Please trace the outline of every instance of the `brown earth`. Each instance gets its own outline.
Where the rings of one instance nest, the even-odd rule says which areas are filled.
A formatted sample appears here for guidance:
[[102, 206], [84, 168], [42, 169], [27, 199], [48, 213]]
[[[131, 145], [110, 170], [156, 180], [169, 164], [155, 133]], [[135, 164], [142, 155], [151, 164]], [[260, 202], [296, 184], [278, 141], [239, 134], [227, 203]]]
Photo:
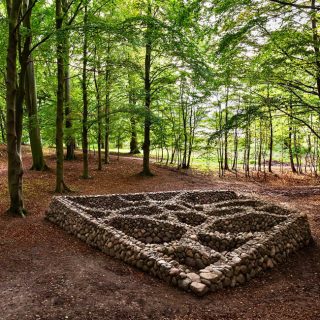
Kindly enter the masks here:
[[[118, 162], [114, 156], [110, 165], [104, 167], [102, 172], [96, 171], [96, 159], [91, 155], [91, 168], [92, 180], [81, 180], [81, 160], [65, 163], [65, 180], [75, 194], [98, 194], [187, 189], [229, 189], [250, 193], [278, 203], [285, 203], [302, 210], [308, 214], [314, 238], [315, 244], [291, 256], [288, 262], [271, 271], [262, 274], [241, 287], [209, 294], [203, 298], [198, 298], [172, 287], [94, 249], [45, 220], [44, 213], [50, 202], [54, 188], [54, 170], [47, 172], [34, 172], [27, 170], [31, 165], [30, 153], [25, 147], [25, 203], [30, 214], [26, 219], [9, 217], [5, 212], [8, 196], [6, 186], [6, 163], [4, 148], [0, 149], [0, 320], [43, 319], [182, 319], [270, 319], [274, 320], [291, 319], [316, 320], [320, 319], [320, 205], [320, 188], [316, 180], [304, 177], [282, 176], [268, 176], [266, 182], [241, 179], [236, 181], [232, 175], [224, 179], [188, 172], [181, 173], [174, 170], [152, 165], [155, 176], [151, 178], [143, 178], [138, 175], [141, 168], [141, 160], [123, 157]], [[49, 167], [54, 168], [54, 156], [49, 151], [46, 157]]]

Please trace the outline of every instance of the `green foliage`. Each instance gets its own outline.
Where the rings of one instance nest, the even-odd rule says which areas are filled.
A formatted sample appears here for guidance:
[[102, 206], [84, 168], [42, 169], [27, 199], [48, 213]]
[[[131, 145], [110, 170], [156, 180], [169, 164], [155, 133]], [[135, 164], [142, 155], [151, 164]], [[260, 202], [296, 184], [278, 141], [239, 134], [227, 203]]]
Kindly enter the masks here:
[[[86, 2], [88, 6], [88, 22], [85, 30], [83, 23], [83, 5], [81, 1], [66, 2], [68, 10], [64, 17], [64, 26], [59, 34], [55, 34], [55, 13], [54, 2], [38, 1], [32, 13], [33, 56], [36, 73], [39, 120], [43, 143], [52, 147], [55, 143], [56, 82], [56, 36], [70, 46], [69, 54], [63, 58], [70, 70], [71, 100], [70, 104], [72, 128], [65, 129], [65, 135], [75, 137], [77, 145], [81, 145], [82, 111], [81, 73], [84, 30], [88, 35], [88, 59], [87, 63], [89, 110], [89, 142], [96, 146], [99, 124], [102, 124], [102, 136], [109, 129], [112, 146], [128, 145], [132, 134], [132, 118], [135, 122], [140, 148], [142, 144], [143, 122], [146, 115], [144, 86], [145, 48], [147, 41], [151, 42], [152, 49], [151, 66], [151, 143], [154, 150], [165, 150], [179, 166], [188, 151], [218, 162], [217, 153], [231, 160], [237, 150], [242, 159], [249, 148], [252, 163], [256, 163], [258, 151], [266, 157], [272, 140], [275, 157], [288, 158], [290, 142], [294, 156], [305, 156], [312, 153], [318, 157], [318, 143], [320, 123], [320, 83], [319, 30], [319, 13], [276, 4], [269, 1], [237, 0], [220, 1], [182, 0], [139, 0], [119, 1], [90, 0]], [[0, 112], [4, 113], [5, 93], [5, 49], [0, 54]], [[6, 35], [7, 23], [1, 3], [0, 28], [2, 34]], [[23, 142], [28, 142], [27, 116], [25, 116]], [[6, 36], [2, 36], [0, 42], [1, 47], [6, 47]], [[105, 111], [107, 102], [111, 105], [109, 115]], [[26, 36], [27, 29], [21, 27], [21, 36]], [[98, 105], [101, 109], [100, 119], [97, 115]], [[313, 137], [311, 148], [309, 134]], [[94, 80], [94, 76], [98, 76], [98, 84]], [[312, 22], [316, 24], [316, 29], [312, 28]], [[107, 117], [111, 121], [108, 129]], [[147, 9], [150, 4], [151, 14]]]

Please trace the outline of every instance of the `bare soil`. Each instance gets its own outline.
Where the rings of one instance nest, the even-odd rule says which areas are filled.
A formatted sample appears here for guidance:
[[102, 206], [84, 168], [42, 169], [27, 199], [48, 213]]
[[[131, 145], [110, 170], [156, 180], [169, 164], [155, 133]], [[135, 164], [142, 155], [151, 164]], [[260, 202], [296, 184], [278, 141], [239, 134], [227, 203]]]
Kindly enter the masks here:
[[287, 204], [308, 213], [315, 244], [291, 256], [288, 262], [269, 272], [265, 272], [241, 287], [209, 294], [203, 298], [198, 298], [172, 287], [94, 249], [45, 220], [44, 214], [53, 195], [55, 179], [54, 173], [55, 163], [53, 152], [49, 150], [46, 155], [47, 164], [53, 169], [46, 172], [36, 172], [28, 170], [31, 166], [31, 156], [28, 148], [24, 148], [25, 182], [25, 203], [29, 213], [26, 219], [9, 217], [5, 212], [8, 205], [8, 196], [6, 184], [7, 175], [5, 149], [0, 147], [0, 320], [45, 319], [185, 319], [270, 319], [274, 320], [291, 319], [320, 320], [320, 186], [317, 180], [301, 176], [284, 176], [268, 175], [266, 181], [259, 179], [244, 180], [241, 176], [237, 181], [232, 174], [223, 179], [194, 172], [181, 172], [152, 164], [154, 177], [144, 178], [138, 175], [141, 169], [141, 160], [123, 157], [118, 161], [112, 156], [110, 165], [104, 167], [101, 172], [97, 171], [96, 159], [92, 154], [90, 161], [92, 179], [86, 180], [81, 179], [82, 164], [79, 155], [77, 160], [65, 163], [65, 181], [75, 194], [99, 194], [188, 189], [228, 189], [249, 193], [280, 204]]

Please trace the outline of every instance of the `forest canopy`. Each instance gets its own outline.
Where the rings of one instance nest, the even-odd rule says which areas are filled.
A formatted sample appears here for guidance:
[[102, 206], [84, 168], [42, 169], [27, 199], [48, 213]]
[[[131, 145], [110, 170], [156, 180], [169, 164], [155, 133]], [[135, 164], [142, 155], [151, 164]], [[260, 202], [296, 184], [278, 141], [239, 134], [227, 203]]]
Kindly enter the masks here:
[[69, 191], [68, 182], [64, 178], [64, 161], [71, 161], [76, 157], [75, 150], [79, 149], [83, 156], [82, 178], [90, 178], [88, 162], [90, 150], [95, 150], [98, 155], [97, 170], [108, 164], [110, 151], [127, 149], [131, 154], [143, 153], [142, 175], [151, 176], [150, 157], [185, 170], [195, 163], [210, 163], [222, 176], [227, 171], [235, 173], [242, 171], [248, 176], [255, 172], [272, 172], [274, 167], [317, 176], [320, 168], [320, 130], [320, 57], [319, 18], [320, 6], [317, 1], [291, 0], [230, 0], [226, 1], [186, 0], [51, 0], [7, 0], [0, 3], [1, 46], [7, 50], [0, 50], [0, 143], [7, 144], [8, 158], [8, 183], [11, 203], [9, 211], [24, 215], [23, 190], [23, 160], [21, 156], [21, 144], [31, 144], [33, 163], [31, 170], [47, 170], [43, 151], [43, 147], [54, 147], [56, 151], [56, 192]]

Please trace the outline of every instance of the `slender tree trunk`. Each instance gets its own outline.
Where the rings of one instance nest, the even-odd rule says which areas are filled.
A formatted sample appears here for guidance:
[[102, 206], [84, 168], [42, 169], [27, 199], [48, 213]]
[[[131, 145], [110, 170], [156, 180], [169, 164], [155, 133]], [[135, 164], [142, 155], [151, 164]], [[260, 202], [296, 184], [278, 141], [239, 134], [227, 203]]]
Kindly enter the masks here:
[[136, 126], [136, 121], [134, 116], [131, 116], [130, 119], [131, 131], [130, 148], [130, 154], [139, 154], [140, 152], [139, 148], [138, 147], [137, 131]]
[[105, 112], [105, 139], [104, 143], [105, 151], [105, 156], [104, 160], [105, 164], [109, 164], [110, 162], [110, 147], [109, 143], [110, 137], [110, 93], [107, 93], [106, 99]]
[[272, 173], [272, 169], [273, 151], [273, 126], [272, 115], [270, 106], [268, 107], [269, 113], [269, 119], [270, 133], [269, 150], [269, 157], [268, 168], [268, 172]]
[[176, 141], [174, 141], [173, 144], [174, 144], [171, 149], [172, 149], [170, 164], [173, 164], [175, 159], [176, 147]]
[[[236, 171], [236, 175], [237, 175], [237, 171], [238, 157], [238, 121], [236, 118], [236, 123], [234, 133], [234, 158], [232, 168], [232, 170]], [[239, 113], [239, 106], [240, 108], [241, 98], [239, 94], [238, 104], [236, 114], [237, 116]]]
[[296, 165], [297, 171], [301, 174], [302, 172], [301, 165], [299, 157], [299, 152], [300, 154], [299, 150], [298, 143], [297, 139], [298, 141], [297, 135], [296, 128], [294, 128], [293, 137], [294, 143], [295, 155], [296, 161]]
[[[150, 33], [151, 31], [148, 23], [146, 34], [145, 58], [145, 77], [144, 81], [145, 97], [145, 115], [144, 132], [143, 155], [143, 169], [141, 174], [145, 176], [152, 176], [150, 168], [150, 140], [151, 118], [151, 80], [150, 76], [151, 64], [151, 60], [152, 46]], [[151, 16], [151, 4], [149, 1], [148, 8], [148, 15]]]
[[[224, 154], [224, 170], [229, 170], [228, 157], [228, 131], [226, 127], [225, 133], [224, 140], [224, 149], [225, 147]], [[227, 85], [226, 92], [226, 97], [225, 114], [225, 124], [227, 127], [228, 120], [228, 111], [229, 93], [229, 88]]]
[[[311, 20], [312, 28], [313, 42], [313, 46], [315, 54], [316, 75], [317, 86], [318, 96], [320, 99], [320, 42], [319, 38], [318, 29], [317, 16], [318, 18], [317, 11], [314, 9], [312, 11], [312, 16]], [[316, 4], [316, 0], [311, 0], [311, 4], [313, 8]]]
[[[138, 145], [137, 132], [136, 123], [136, 119], [134, 113], [132, 113], [130, 117], [130, 127], [131, 131], [130, 148], [130, 154], [138, 154], [140, 153]], [[128, 76], [129, 90], [129, 102], [130, 108], [134, 108], [136, 104], [136, 96], [134, 86], [134, 82], [132, 78], [132, 76], [129, 72]]]
[[256, 120], [254, 123], [254, 171], [258, 170], [257, 169], [257, 129]]
[[234, 157], [233, 161], [232, 170], [237, 171], [238, 154], [238, 134], [237, 129], [236, 127], [234, 134]]
[[[183, 153], [182, 164], [182, 168], [185, 169], [187, 168], [187, 146], [188, 142], [187, 129], [187, 110], [186, 111], [185, 108], [183, 100], [182, 102], [182, 112], [183, 130], [184, 144]], [[187, 106], [186, 105], [186, 110], [187, 108]]]
[[237, 171], [237, 167], [238, 153], [238, 136], [237, 127], [234, 132], [234, 157], [232, 166], [232, 170]]
[[[290, 163], [291, 169], [293, 173], [297, 173], [297, 171], [294, 162], [294, 157], [292, 147], [292, 119], [291, 117], [287, 120], [289, 121], [288, 132], [288, 147]], [[292, 111], [292, 107], [290, 102], [290, 114]]]
[[251, 121], [250, 114], [247, 119], [246, 130], [245, 154], [244, 161], [245, 176], [248, 177], [250, 177], [250, 160], [251, 142], [251, 132], [250, 125]]
[[1, 133], [2, 143], [6, 143], [6, 131], [5, 124], [6, 122], [5, 117], [3, 113], [3, 110], [0, 109], [0, 127]]
[[101, 141], [102, 137], [101, 130], [102, 125], [101, 124], [101, 109], [100, 102], [98, 102], [98, 135], [97, 139], [98, 145], [98, 170], [101, 171], [102, 169], [102, 158], [101, 145]]
[[180, 92], [180, 102], [182, 118], [183, 139], [183, 153], [181, 166], [183, 170], [187, 168], [187, 156], [188, 138], [187, 127], [188, 107], [187, 102], [184, 101], [184, 81], [185, 80], [181, 79]]
[[259, 120], [259, 143], [258, 160], [258, 172], [261, 172], [262, 170], [262, 153], [263, 139], [262, 122], [261, 117]]
[[169, 160], [169, 149], [167, 145], [165, 145], [166, 153], [166, 166], [168, 166]]
[[26, 105], [28, 113], [29, 127], [29, 133], [33, 164], [31, 168], [33, 170], [39, 171], [44, 170], [48, 168], [45, 163], [42, 146], [39, 126], [38, 115], [36, 88], [34, 68], [32, 57], [30, 57], [29, 62], [27, 67], [26, 80], [25, 89], [26, 87]]
[[[64, 31], [64, 37], [63, 50], [65, 55], [64, 58], [65, 59], [64, 66], [64, 93], [65, 115], [65, 120], [66, 136], [65, 140], [66, 146], [66, 153], [65, 160], [75, 160], [75, 149], [76, 145], [75, 138], [72, 132], [72, 128], [73, 124], [72, 123], [71, 96], [70, 91], [71, 93], [70, 84], [70, 59], [69, 55], [70, 47], [70, 36], [69, 31]], [[65, 0], [62, 0], [62, 8], [64, 16], [68, 16], [69, 1]]]
[[[18, 46], [20, 67], [18, 81], [18, 85], [16, 95], [16, 112], [15, 116], [16, 126], [17, 140], [18, 152], [21, 153], [21, 144], [23, 124], [23, 105], [25, 97], [25, 88], [27, 68], [28, 63], [30, 54], [30, 48], [32, 39], [30, 34], [27, 34], [24, 38], [21, 34], [18, 38]], [[21, 15], [24, 17], [22, 22], [25, 27], [30, 29], [30, 24], [32, 8], [29, 10], [29, 0], [22, 0]], [[19, 35], [20, 29], [20, 22], [17, 26], [17, 31]]]
[[[98, 146], [98, 169], [99, 171], [102, 170], [102, 164], [101, 145], [101, 137], [102, 139], [101, 129], [102, 125], [101, 120], [101, 102], [100, 95], [99, 82], [98, 84], [100, 66], [100, 62], [98, 59], [97, 64], [97, 65], [94, 71], [94, 80], [96, 92], [97, 108], [98, 128], [97, 142]], [[95, 59], [97, 59], [96, 54], [96, 47], [95, 50]], [[96, 72], [97, 73], [99, 74], [97, 76]], [[97, 68], [97, 72], [96, 71]]]
[[[104, 138], [105, 156], [104, 160], [105, 164], [109, 164], [110, 162], [109, 140], [110, 136], [110, 90], [111, 76], [111, 72], [109, 64], [109, 62], [107, 62], [106, 73], [105, 79], [106, 83], [106, 87], [105, 108], [105, 136]], [[108, 53], [109, 55], [110, 48], [109, 46], [108, 49]]]
[[281, 157], [280, 170], [281, 174], [283, 174], [284, 160], [284, 142], [283, 131], [283, 127], [281, 130]]
[[57, 51], [57, 99], [56, 122], [56, 186], [55, 191], [58, 193], [62, 193], [68, 191], [70, 191], [64, 182], [64, 159], [63, 142], [64, 134], [63, 130], [64, 122], [64, 57], [63, 38], [61, 32], [63, 21], [62, 5], [61, 0], [56, 0], [56, 15], [57, 45], [56, 49]]
[[315, 176], [318, 177], [319, 163], [319, 139], [316, 137], [314, 137], [314, 153], [315, 169]]
[[196, 121], [196, 112], [191, 106], [191, 112], [189, 120], [189, 126], [190, 130], [189, 135], [189, 145], [187, 161], [187, 168], [190, 168], [191, 163], [191, 159], [193, 150], [193, 146], [195, 137]]
[[21, 136], [22, 128], [17, 127], [23, 124], [16, 120], [22, 116], [16, 113], [23, 111], [21, 110], [17, 110], [17, 64], [16, 65], [17, 57], [19, 24], [19, 16], [22, 4], [22, 1], [17, 0], [13, 1], [7, 1], [8, 23], [8, 39], [6, 63], [7, 72], [6, 75], [6, 93], [7, 125], [7, 143], [8, 165], [8, 186], [10, 198], [10, 207], [8, 211], [13, 214], [24, 215], [25, 212], [23, 198], [22, 180], [23, 172], [20, 150]]
[[218, 154], [219, 172], [219, 177], [223, 177], [224, 175], [224, 151], [223, 142], [224, 138], [222, 132], [222, 118], [223, 120], [222, 110], [220, 102], [219, 101], [218, 118], [217, 128], [220, 133], [219, 135], [218, 148]]
[[64, 86], [65, 84], [64, 92], [65, 114], [66, 119], [65, 121], [65, 125], [67, 133], [66, 139], [66, 154], [65, 159], [68, 160], [73, 160], [76, 158], [75, 155], [75, 150], [76, 144], [75, 139], [71, 131], [73, 126], [71, 116], [72, 116], [71, 105], [70, 82], [69, 57], [69, 39], [66, 39], [66, 45], [65, 43], [66, 49], [66, 62], [64, 74], [65, 81]]
[[82, 138], [83, 160], [83, 171], [82, 178], [87, 179], [89, 178], [88, 157], [88, 104], [87, 81], [87, 61], [88, 50], [87, 27], [87, 5], [85, 5], [84, 10], [84, 32], [83, 55], [83, 63], [82, 82], [83, 104], [83, 108], [82, 131]]

